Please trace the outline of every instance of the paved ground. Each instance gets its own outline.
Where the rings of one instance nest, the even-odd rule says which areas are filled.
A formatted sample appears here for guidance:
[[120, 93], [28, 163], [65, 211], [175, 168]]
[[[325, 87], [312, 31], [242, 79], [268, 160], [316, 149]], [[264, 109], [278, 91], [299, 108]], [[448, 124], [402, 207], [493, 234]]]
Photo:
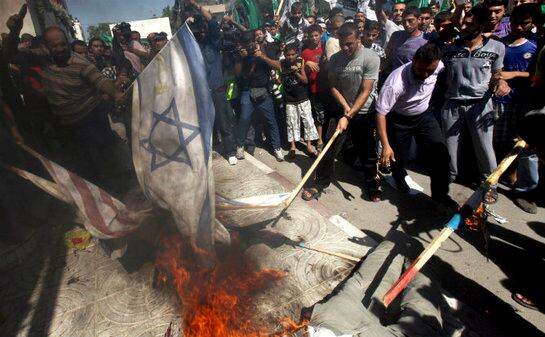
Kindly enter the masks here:
[[[541, 206], [537, 215], [528, 214], [520, 210], [506, 197], [502, 196], [498, 202], [492, 209], [509, 220], [507, 224], [499, 225], [493, 220], [489, 221], [490, 240], [487, 259], [484, 236], [479, 232], [474, 232], [464, 229], [456, 233], [449, 239], [431, 262], [441, 276], [444, 288], [456, 297], [472, 307], [479, 313], [488, 318], [509, 336], [515, 333], [520, 336], [539, 336], [545, 333], [545, 314], [525, 308], [511, 300], [511, 292], [533, 283], [538, 290], [540, 283], [537, 276], [545, 268], [545, 211]], [[450, 216], [437, 210], [436, 206], [428, 196], [430, 189], [428, 176], [411, 172], [413, 179], [424, 188], [424, 194], [414, 195], [402, 195], [385, 183], [384, 200], [377, 203], [371, 203], [363, 198], [361, 189], [362, 173], [342, 163], [337, 165], [338, 183], [326, 190], [320, 199], [321, 203], [346, 219], [379, 242], [390, 229], [395, 228], [405, 231], [425, 245], [432, 239]], [[293, 182], [298, 182], [312, 161], [300, 151], [293, 162], [278, 162], [267, 151], [258, 148], [255, 153], [255, 157]], [[473, 191], [463, 186], [455, 184], [451, 186], [451, 197], [461, 204]]]

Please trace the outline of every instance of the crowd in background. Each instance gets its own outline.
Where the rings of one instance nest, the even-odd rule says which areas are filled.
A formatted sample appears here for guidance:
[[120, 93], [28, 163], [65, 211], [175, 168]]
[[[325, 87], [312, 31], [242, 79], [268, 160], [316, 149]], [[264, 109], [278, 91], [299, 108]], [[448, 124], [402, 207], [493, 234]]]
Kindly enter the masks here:
[[[299, 144], [309, 157], [317, 157], [336, 130], [342, 131], [318, 168], [314, 184], [303, 192], [304, 200], [317, 199], [334, 178], [334, 160], [341, 155], [344, 161], [362, 169], [369, 200], [382, 200], [381, 175], [392, 174], [398, 190], [408, 192], [406, 165], [410, 162], [429, 171], [432, 182], [432, 197], [440, 203], [449, 204], [448, 185], [466, 172], [477, 172], [475, 182], [486, 178], [511, 148], [517, 135], [517, 123], [526, 112], [544, 105], [542, 94], [544, 70], [543, 33], [543, 5], [530, 1], [485, 0], [481, 3], [459, 1], [441, 5], [437, 3], [421, 8], [380, 0], [368, 3], [352, 16], [346, 16], [342, 8], [333, 8], [327, 16], [305, 15], [303, 4], [294, 2], [284, 20], [267, 12], [262, 28], [250, 30], [227, 15], [217, 18], [193, 0], [187, 4], [194, 9], [184, 17], [200, 46], [207, 68], [208, 82], [216, 113], [214, 144], [232, 166], [254, 152], [256, 145], [269, 149], [279, 161], [296, 160]], [[126, 23], [115, 25], [111, 43], [94, 36], [87, 41], [70, 41], [62, 29], [50, 26], [42, 36], [20, 35], [22, 19], [20, 14], [12, 16], [7, 23], [10, 33], [2, 37], [2, 56], [10, 65], [10, 77], [17, 97], [3, 98], [7, 102], [19, 100], [25, 112], [15, 115], [20, 130], [42, 144], [41, 150], [88, 179], [100, 182], [105, 168], [115, 172], [131, 171], [125, 161], [103, 159], [129, 156], [130, 134], [130, 100], [127, 96], [129, 86], [169, 41], [165, 32], [151, 33], [144, 39]], [[538, 186], [539, 164], [533, 148], [527, 148], [503, 182], [512, 187], [513, 198], [519, 207], [530, 213], [536, 213], [534, 198]], [[494, 185], [486, 195], [486, 202], [494, 203], [499, 195]]]

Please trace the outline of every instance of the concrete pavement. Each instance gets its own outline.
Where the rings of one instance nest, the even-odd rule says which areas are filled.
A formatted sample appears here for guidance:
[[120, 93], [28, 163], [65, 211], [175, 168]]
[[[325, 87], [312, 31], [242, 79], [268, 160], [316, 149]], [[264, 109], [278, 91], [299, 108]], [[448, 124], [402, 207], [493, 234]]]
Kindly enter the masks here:
[[[488, 219], [489, 241], [482, 233], [463, 229], [455, 233], [442, 247], [430, 262], [441, 277], [443, 288], [473, 308], [477, 313], [489, 318], [507, 336], [515, 333], [520, 336], [536, 336], [545, 335], [545, 314], [522, 307], [511, 299], [511, 293], [529, 285], [536, 285], [538, 290], [540, 283], [538, 276], [545, 266], [545, 210], [541, 206], [536, 215], [528, 214], [519, 209], [505, 195], [500, 195], [500, 200], [491, 209], [509, 220], [501, 225], [492, 219]], [[429, 177], [410, 171], [411, 177], [424, 188], [424, 193], [416, 195], [403, 195], [384, 183], [384, 200], [377, 203], [366, 201], [367, 197], [360, 187], [363, 182], [363, 173], [338, 161], [337, 166], [337, 182], [330, 186], [322, 196], [320, 202], [329, 209], [345, 218], [354, 225], [379, 242], [392, 227], [403, 230], [425, 245], [437, 234], [450, 215], [437, 209], [437, 205], [428, 197], [430, 193]], [[257, 148], [253, 156], [296, 184], [312, 164], [312, 160], [300, 151], [293, 161], [277, 162], [275, 158], [264, 149]], [[462, 204], [473, 191], [462, 185], [452, 184], [450, 194], [453, 199]]]

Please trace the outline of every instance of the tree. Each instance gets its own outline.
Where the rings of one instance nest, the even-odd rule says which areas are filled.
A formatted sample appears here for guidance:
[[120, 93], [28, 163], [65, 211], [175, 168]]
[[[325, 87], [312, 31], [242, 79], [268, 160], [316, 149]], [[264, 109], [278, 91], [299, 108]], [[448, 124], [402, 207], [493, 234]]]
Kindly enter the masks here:
[[100, 23], [97, 25], [90, 25], [87, 29], [87, 31], [89, 38], [98, 37], [102, 36], [103, 35], [112, 36], [111, 33], [109, 26], [109, 23]]
[[170, 22], [171, 29], [173, 34], [178, 31], [182, 23], [181, 20], [180, 15], [176, 10], [174, 7], [166, 6], [166, 7], [162, 9], [162, 12], [161, 17], [168, 17]]

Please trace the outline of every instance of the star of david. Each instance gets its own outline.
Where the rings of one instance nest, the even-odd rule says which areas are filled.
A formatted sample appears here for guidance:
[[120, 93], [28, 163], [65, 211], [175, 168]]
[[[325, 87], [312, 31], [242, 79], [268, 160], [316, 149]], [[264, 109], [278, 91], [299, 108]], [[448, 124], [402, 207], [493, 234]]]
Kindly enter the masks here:
[[[191, 160], [186, 147], [199, 135], [200, 131], [199, 127], [181, 121], [174, 97], [166, 110], [160, 113], [152, 112], [152, 126], [150, 132], [149, 137], [140, 141], [140, 145], [150, 153], [152, 154], [151, 163], [151, 172], [157, 169], [173, 162], [184, 163], [188, 165], [192, 168]], [[175, 128], [177, 133], [177, 138], [178, 142], [173, 143], [171, 138], [167, 140], [161, 135], [169, 128]], [[193, 131], [186, 139], [183, 132], [184, 129]]]

